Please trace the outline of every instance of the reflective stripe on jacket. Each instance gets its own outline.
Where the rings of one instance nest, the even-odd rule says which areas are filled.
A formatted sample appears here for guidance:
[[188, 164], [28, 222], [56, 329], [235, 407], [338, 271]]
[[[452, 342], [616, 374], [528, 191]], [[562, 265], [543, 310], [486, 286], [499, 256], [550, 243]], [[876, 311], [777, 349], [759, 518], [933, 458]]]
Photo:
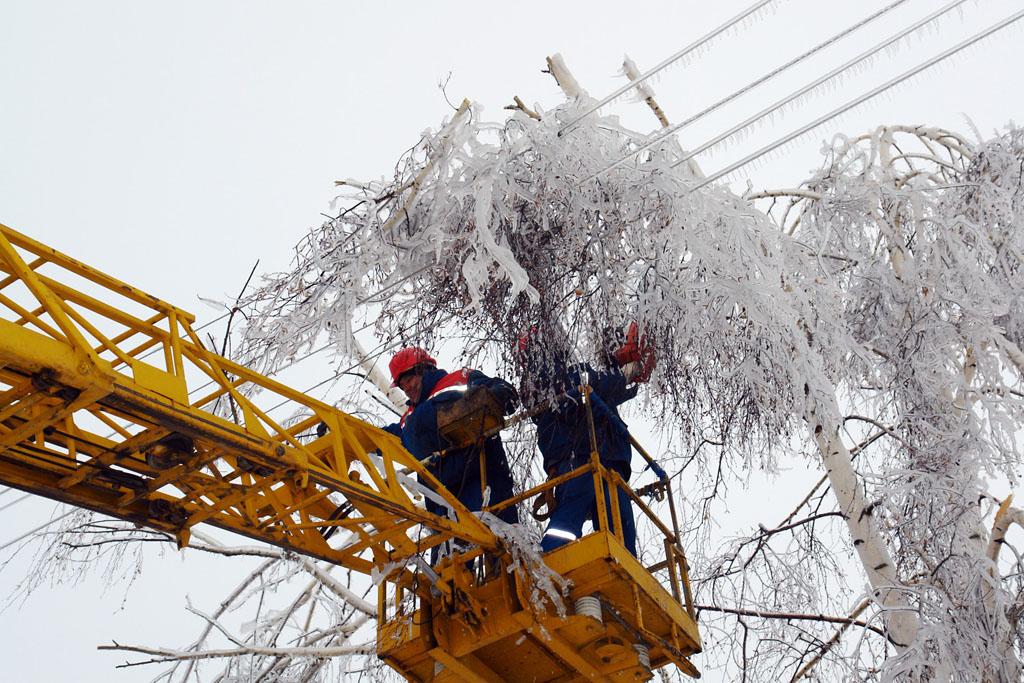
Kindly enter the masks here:
[[[473, 372], [468, 368], [464, 368], [458, 371], [449, 373], [439, 379], [430, 391], [428, 395], [419, 402], [427, 401], [441, 393], [449, 391], [452, 392], [464, 393], [468, 390], [470, 373]], [[405, 412], [401, 417], [399, 423], [399, 429], [404, 428], [407, 417], [413, 412], [417, 404], [410, 404]]]

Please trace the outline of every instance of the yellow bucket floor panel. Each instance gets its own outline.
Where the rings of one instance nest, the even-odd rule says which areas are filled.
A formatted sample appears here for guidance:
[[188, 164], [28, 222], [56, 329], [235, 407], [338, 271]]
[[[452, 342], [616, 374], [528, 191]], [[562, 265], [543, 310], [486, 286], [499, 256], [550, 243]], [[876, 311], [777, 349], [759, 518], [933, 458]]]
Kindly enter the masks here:
[[[411, 681], [524, 681], [545, 682], [585, 680], [636, 681], [650, 680], [653, 670], [673, 662], [692, 677], [700, 674], [687, 658], [702, 650], [696, 624], [683, 607], [610, 534], [598, 532], [548, 553], [544, 558], [551, 568], [573, 583], [566, 603], [571, 614], [559, 616], [552, 610], [538, 615], [522, 607], [509, 577], [495, 579], [476, 588], [472, 597], [487, 608], [487, 621], [474, 628], [428, 604], [413, 614], [382, 624], [378, 637], [379, 655]], [[571, 613], [575, 599], [591, 595], [599, 596], [603, 604], [603, 621]], [[633, 643], [648, 642], [651, 669], [642, 665]]]

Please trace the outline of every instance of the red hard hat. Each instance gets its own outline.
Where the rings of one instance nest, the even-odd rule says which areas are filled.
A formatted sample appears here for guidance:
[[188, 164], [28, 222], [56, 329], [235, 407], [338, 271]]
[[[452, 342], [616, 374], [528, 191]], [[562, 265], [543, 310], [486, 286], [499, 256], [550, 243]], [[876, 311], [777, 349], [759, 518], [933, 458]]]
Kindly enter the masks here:
[[421, 364], [425, 364], [436, 365], [436, 360], [431, 357], [425, 350], [417, 347], [406, 347], [397, 352], [393, 357], [389, 363], [389, 368], [392, 379], [392, 386], [398, 386], [398, 378], [403, 374]]

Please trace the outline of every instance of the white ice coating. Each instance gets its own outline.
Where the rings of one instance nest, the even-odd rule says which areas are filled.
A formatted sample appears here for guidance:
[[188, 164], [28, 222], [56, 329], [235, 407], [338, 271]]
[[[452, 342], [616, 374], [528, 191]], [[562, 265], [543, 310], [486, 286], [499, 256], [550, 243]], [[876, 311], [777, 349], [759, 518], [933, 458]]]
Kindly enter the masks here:
[[[397, 470], [396, 471], [396, 476], [399, 482], [407, 491], [420, 495], [445, 509], [450, 519], [455, 520], [454, 508], [441, 496], [431, 488], [419, 482], [414, 478]], [[387, 475], [383, 460], [380, 456], [373, 452], [367, 453], [367, 455], [375, 465], [380, 473], [386, 477]]]
[[407, 561], [403, 562], [392, 562], [381, 566], [375, 565], [371, 572], [371, 580], [375, 586], [379, 586], [394, 571], [407, 565]]
[[574, 99], [586, 96], [586, 92], [581, 88], [573, 75], [566, 65], [561, 54], [557, 53], [548, 58], [548, 65], [552, 75], [560, 87], [567, 98]]
[[505, 549], [511, 554], [512, 559], [507, 568], [507, 572], [522, 571], [531, 577], [530, 594], [531, 607], [535, 612], [543, 614], [551, 608], [560, 616], [565, 616], [568, 612], [565, 599], [568, 595], [570, 583], [547, 566], [542, 556], [539, 541], [526, 525], [509, 524], [489, 513], [479, 513], [479, 517], [501, 540]]
[[[631, 58], [625, 54], [620, 74], [632, 81], [637, 81], [640, 77], [641, 73]], [[644, 81], [637, 85], [636, 91], [639, 99], [653, 98], [655, 94], [648, 81]]]

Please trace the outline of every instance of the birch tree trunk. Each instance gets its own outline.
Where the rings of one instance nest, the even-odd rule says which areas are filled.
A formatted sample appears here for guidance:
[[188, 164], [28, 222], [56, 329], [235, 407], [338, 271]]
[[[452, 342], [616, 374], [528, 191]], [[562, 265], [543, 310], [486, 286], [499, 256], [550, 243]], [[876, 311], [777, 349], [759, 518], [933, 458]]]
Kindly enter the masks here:
[[[885, 629], [890, 639], [900, 651], [912, 643], [918, 631], [918, 618], [907, 603], [904, 591], [900, 586], [894, 563], [872, 515], [852, 463], [850, 452], [842, 442], [837, 425], [829, 424], [812, 407], [806, 416], [807, 425], [818, 448], [831, 487], [838, 502], [839, 510], [843, 513], [853, 544], [875, 597], [886, 610], [884, 616]], [[833, 415], [840, 414], [834, 399], [829, 411]]]
[[[1005, 499], [996, 514], [985, 557], [990, 561], [990, 574], [993, 584], [997, 585], [999, 581], [998, 556], [1009, 528], [1013, 523], [1024, 528], [1024, 511], [1018, 508], [1010, 507], [1014, 497], [1012, 495]], [[994, 680], [1019, 681], [1022, 675], [1022, 667], [1015, 650], [1016, 625], [1012, 622], [1007, 632], [1000, 640], [1001, 662], [997, 662]], [[1011, 608], [1009, 618], [1015, 618], [1014, 608]], [[1015, 607], [1020, 605], [1022, 597], [1018, 596]], [[989, 594], [994, 597], [995, 589]]]

